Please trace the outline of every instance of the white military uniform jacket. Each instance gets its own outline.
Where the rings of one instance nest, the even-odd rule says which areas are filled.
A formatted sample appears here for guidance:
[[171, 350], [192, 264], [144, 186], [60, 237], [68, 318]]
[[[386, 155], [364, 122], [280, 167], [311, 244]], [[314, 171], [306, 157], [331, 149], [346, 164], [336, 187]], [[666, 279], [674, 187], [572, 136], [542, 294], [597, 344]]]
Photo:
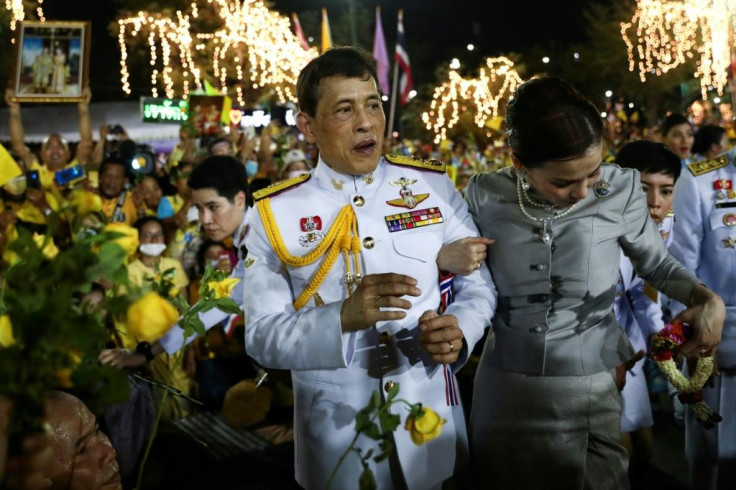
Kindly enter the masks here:
[[[375, 327], [352, 333], [342, 333], [340, 312], [347, 293], [344, 278], [346, 268], [341, 254], [317, 292], [302, 310], [295, 311], [292, 303], [305, 288], [321, 262], [298, 268], [282, 265], [269, 243], [260, 213], [256, 210], [247, 240], [248, 255], [245, 274], [245, 290], [253, 292], [244, 301], [247, 353], [265, 367], [291, 369], [295, 399], [295, 424], [296, 480], [307, 489], [323, 489], [339, 458], [353, 438], [356, 412], [367, 404], [373, 391], [384, 393], [396, 383], [400, 384], [399, 398], [431, 407], [447, 420], [440, 437], [417, 447], [402, 426], [408, 411], [401, 405], [393, 405], [391, 411], [401, 415], [402, 425], [395, 433], [396, 453], [408, 488], [431, 488], [452, 476], [458, 454], [468, 449], [462, 405], [452, 406], [453, 372], [433, 362], [419, 344], [418, 318], [427, 310], [436, 310], [440, 302], [437, 255], [442, 245], [477, 233], [464, 201], [445, 174], [443, 164], [426, 162], [423, 169], [414, 167], [418, 161], [404, 158], [401, 166], [382, 158], [372, 175], [355, 176], [336, 173], [321, 160], [310, 176], [294, 179], [302, 182], [270, 196], [270, 206], [284, 244], [292, 256], [304, 256], [326, 235], [340, 209], [350, 203], [356, 215], [362, 248], [360, 256], [362, 274], [399, 273], [416, 278], [422, 297], [406, 297], [413, 305], [403, 320], [379, 322]], [[456, 316], [467, 342], [454, 369], [458, 369], [490, 323], [495, 306], [495, 290], [486, 266], [470, 275], [454, 279], [455, 302], [445, 312]], [[331, 488], [356, 488], [362, 470], [358, 458], [352, 455], [346, 458]], [[371, 465], [380, 489], [393, 487], [387, 461]], [[358, 445], [366, 449], [377, 447], [373, 441], [362, 437]]]
[[[686, 421], [686, 455], [699, 479], [693, 488], [736, 488], [736, 475], [733, 470], [733, 462], [736, 457], [736, 288], [735, 284], [736, 270], [736, 147], [728, 152], [711, 160], [690, 164], [677, 183], [673, 207], [677, 217], [671, 251], [686, 267], [695, 272], [706, 285], [722, 297], [726, 306], [726, 316], [722, 332], [722, 339], [716, 354], [721, 376], [716, 378], [714, 387], [704, 386], [703, 399], [724, 417], [714, 429], [705, 429], [693, 418], [692, 411], [688, 410]], [[716, 465], [720, 466], [717, 473], [711, 471]]]
[[[238, 262], [231, 272], [230, 277], [240, 279], [231, 293], [231, 298], [242, 308], [242, 304], [244, 293], [243, 285], [245, 250], [245, 240], [248, 229], [248, 221], [252, 212], [247, 207], [245, 214], [241, 223], [233, 236], [233, 243], [238, 255]], [[173, 327], [158, 341], [168, 354], [173, 354], [182, 348], [183, 335], [183, 331], [178, 324]], [[207, 330], [217, 325], [230, 316], [229, 314], [215, 308], [206, 312], [198, 314]], [[187, 339], [187, 344], [197, 338], [196, 335]]]

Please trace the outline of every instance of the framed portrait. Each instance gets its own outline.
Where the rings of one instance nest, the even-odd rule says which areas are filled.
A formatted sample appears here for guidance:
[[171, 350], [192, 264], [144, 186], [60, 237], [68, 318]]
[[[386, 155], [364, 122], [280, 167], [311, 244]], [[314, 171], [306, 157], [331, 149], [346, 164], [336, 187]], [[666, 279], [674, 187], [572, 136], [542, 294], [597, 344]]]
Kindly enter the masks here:
[[83, 89], [88, 86], [89, 53], [91, 29], [91, 23], [83, 21], [24, 21], [17, 27], [15, 42], [15, 64], [13, 84], [15, 95], [14, 100], [21, 102], [77, 102], [83, 100]]
[[189, 101], [189, 120], [197, 129], [198, 136], [210, 136], [216, 134], [219, 130], [222, 124], [222, 115], [225, 108], [225, 97], [221, 95], [191, 95]]

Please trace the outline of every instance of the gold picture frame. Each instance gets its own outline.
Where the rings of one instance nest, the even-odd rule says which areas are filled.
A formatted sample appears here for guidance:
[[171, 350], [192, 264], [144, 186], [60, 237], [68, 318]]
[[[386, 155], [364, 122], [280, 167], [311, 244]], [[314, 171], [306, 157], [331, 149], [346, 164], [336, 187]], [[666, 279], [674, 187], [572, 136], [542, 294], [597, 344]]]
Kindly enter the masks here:
[[78, 102], [84, 100], [83, 90], [88, 86], [91, 21], [22, 21], [16, 29], [13, 79], [12, 86], [15, 92], [14, 101], [27, 103], [32, 102], [45, 103], [52, 102], [63, 103]]

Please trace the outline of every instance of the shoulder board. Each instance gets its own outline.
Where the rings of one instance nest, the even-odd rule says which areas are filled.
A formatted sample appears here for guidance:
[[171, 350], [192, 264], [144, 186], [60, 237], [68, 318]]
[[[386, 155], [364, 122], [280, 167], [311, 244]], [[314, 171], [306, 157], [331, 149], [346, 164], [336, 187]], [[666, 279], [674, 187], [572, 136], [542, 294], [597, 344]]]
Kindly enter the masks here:
[[401, 166], [406, 166], [416, 168], [422, 170], [427, 170], [445, 174], [446, 168], [445, 163], [435, 160], [429, 160], [419, 159], [402, 155], [394, 154], [388, 154], [384, 157], [389, 163]]
[[273, 196], [285, 191], [286, 190], [301, 184], [306, 181], [311, 177], [311, 173], [307, 174], [303, 174], [293, 178], [277, 182], [255, 192], [253, 196], [254, 201], [258, 201], [264, 198]]
[[698, 176], [709, 172], [718, 169], [722, 168], [728, 165], [728, 157], [724, 155], [709, 160], [688, 164], [687, 167], [694, 176]]

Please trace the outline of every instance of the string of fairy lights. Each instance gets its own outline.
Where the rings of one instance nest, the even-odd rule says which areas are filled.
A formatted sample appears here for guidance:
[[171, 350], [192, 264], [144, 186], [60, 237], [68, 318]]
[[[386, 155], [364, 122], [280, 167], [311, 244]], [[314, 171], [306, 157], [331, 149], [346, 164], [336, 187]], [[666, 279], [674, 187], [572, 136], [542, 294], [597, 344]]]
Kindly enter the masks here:
[[456, 69], [451, 69], [448, 73], [448, 80], [435, 88], [429, 110], [422, 114], [422, 120], [428, 130], [434, 133], [434, 142], [438, 143], [447, 138], [447, 131], [453, 128], [459, 121], [461, 114], [469, 110], [473, 113], [474, 122], [480, 127], [484, 126], [488, 120], [498, 116], [501, 103], [507, 100], [523, 82], [512, 61], [505, 57], [487, 58], [485, 65], [479, 69], [479, 76], [475, 78], [463, 78]]
[[736, 11], [732, 1], [722, 0], [685, 0], [677, 1], [655, 0], [637, 0], [636, 10], [630, 22], [621, 22], [621, 34], [627, 47], [630, 71], [638, 69], [641, 81], [645, 82], [648, 75], [660, 76], [692, 59], [696, 60], [695, 77], [700, 78], [702, 98], [706, 99], [708, 90], [715, 89], [720, 96], [728, 82], [728, 69], [731, 63], [731, 50], [734, 37], [732, 17]]
[[[141, 38], [147, 39], [150, 51], [151, 81], [152, 95], [156, 97], [161, 86], [167, 98], [171, 98], [179, 94], [186, 99], [192, 86], [201, 86], [203, 73], [208, 73], [210, 67], [221, 91], [233, 94], [240, 105], [245, 105], [244, 94], [249, 89], [271, 88], [280, 102], [293, 101], [297, 98], [294, 89], [298, 74], [302, 67], [318, 54], [316, 48], [304, 51], [296, 36], [292, 33], [289, 19], [269, 9], [262, 0], [200, 0], [199, 5], [193, 1], [187, 14], [177, 10], [175, 17], [143, 12], [118, 20], [118, 39], [121, 55], [121, 80], [124, 93], [131, 94], [128, 60], [128, 45], [134, 45]], [[193, 32], [192, 21], [199, 18], [203, 8], [212, 8], [221, 26], [213, 32]]]
[[[26, 19], [26, 11], [25, 4], [31, 2], [26, 2], [23, 0], [5, 0], [5, 5], [10, 14], [10, 26], [11, 32], [15, 30], [18, 23]], [[37, 0], [35, 8], [36, 15], [40, 21], [45, 22], [45, 17], [43, 9], [43, 0]]]

